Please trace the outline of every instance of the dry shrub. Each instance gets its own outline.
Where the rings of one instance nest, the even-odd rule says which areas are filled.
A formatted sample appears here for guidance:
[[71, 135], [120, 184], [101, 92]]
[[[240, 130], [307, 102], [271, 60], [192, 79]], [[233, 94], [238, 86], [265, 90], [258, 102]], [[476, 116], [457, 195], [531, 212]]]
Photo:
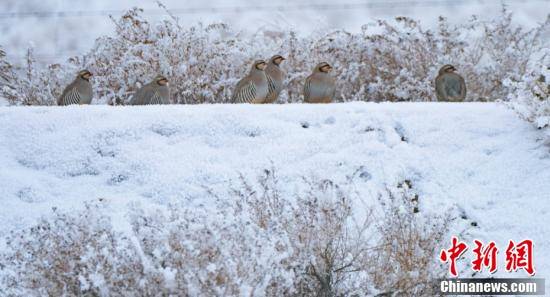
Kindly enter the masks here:
[[11, 82], [13, 75], [14, 77], [13, 69], [13, 65], [10, 64], [6, 59], [6, 54], [4, 50], [0, 47], [0, 89], [9, 88], [2, 92], [4, 92], [8, 91], [11, 86], [10, 85], [10, 80]]
[[162, 74], [170, 78], [172, 98], [174, 103], [227, 103], [231, 95], [231, 88], [249, 68], [246, 64], [261, 56], [245, 47], [249, 46], [240, 40], [244, 39], [238, 33], [234, 33], [224, 24], [197, 25], [185, 29], [178, 25], [174, 18], [153, 25], [143, 18], [141, 9], [134, 8], [117, 20], [113, 19], [117, 29], [114, 37], [103, 37], [98, 40], [90, 53], [80, 60], [74, 62], [82, 68], [86, 67], [98, 74], [94, 83], [100, 91], [98, 95], [102, 102], [113, 104], [123, 104], [127, 102], [135, 90], [158, 74]]
[[378, 226], [379, 233], [381, 237], [378, 248], [370, 256], [370, 264], [372, 268], [369, 273], [375, 286], [387, 296], [435, 296], [433, 280], [445, 276], [445, 271], [436, 259], [441, 243], [447, 234], [450, 221], [449, 215], [437, 216], [421, 216], [417, 206], [418, 196], [407, 185], [392, 190], [388, 189], [386, 194], [382, 201], [384, 215]]
[[159, 293], [189, 296], [203, 295], [214, 296], [264, 295], [269, 291], [282, 292], [290, 288], [289, 278], [293, 275], [280, 263], [288, 252], [284, 238], [280, 238], [250, 222], [245, 213], [238, 212], [234, 213], [233, 209], [220, 207], [210, 211], [171, 206], [167, 214], [161, 212], [149, 213], [138, 210], [132, 214], [133, 231], [140, 245], [139, 247], [142, 258], [146, 259], [144, 282], [148, 285], [141, 291], [146, 295], [155, 295]]
[[432, 30], [424, 29], [418, 21], [404, 17], [398, 17], [393, 21], [380, 20], [374, 25], [365, 25], [358, 34], [336, 29], [322, 36], [316, 35], [303, 36], [289, 30], [258, 32], [251, 36], [241, 34], [225, 24], [200, 24], [188, 27], [181, 26], [176, 18], [167, 10], [168, 19], [152, 25], [144, 16], [141, 9], [133, 8], [118, 19], [112, 19], [117, 28], [113, 36], [101, 36], [90, 51], [52, 69], [37, 66], [30, 58], [26, 66], [18, 72], [22, 78], [13, 82], [14, 90], [9, 92], [12, 104], [52, 104], [53, 99], [72, 78], [79, 68], [88, 68], [97, 75], [93, 80], [96, 103], [124, 104], [139, 87], [160, 73], [170, 77], [172, 102], [185, 104], [208, 103], [230, 103], [231, 93], [237, 81], [248, 72], [251, 61], [260, 58], [268, 58], [277, 53], [289, 58], [283, 65], [287, 73], [286, 86], [278, 102], [300, 102], [305, 78], [319, 61], [327, 61], [335, 66], [334, 74], [337, 78], [337, 101], [435, 101], [433, 81], [440, 67], [448, 63], [454, 64], [466, 79], [468, 90], [467, 101], [483, 101], [506, 100], [511, 89], [503, 81], [521, 82], [531, 70], [528, 65], [541, 59], [539, 52], [547, 46], [545, 39], [550, 26], [549, 20], [530, 30], [512, 22], [512, 14], [503, 7], [502, 12], [490, 21], [481, 21], [474, 17], [466, 24], [450, 25], [444, 17], [439, 17], [437, 29]]
[[25, 68], [21, 69], [17, 69], [4, 60], [4, 67], [2, 76], [5, 82], [1, 89], [0, 96], [6, 98], [11, 105], [55, 105], [56, 99], [60, 94], [60, 88], [58, 75], [60, 75], [60, 66], [56, 64], [49, 65], [45, 68], [37, 67], [33, 52], [33, 48], [29, 48], [26, 55], [26, 61]]
[[395, 186], [380, 198], [381, 217], [368, 210], [360, 217], [354, 216], [354, 203], [357, 199], [349, 184], [339, 185], [329, 180], [305, 179], [292, 198], [287, 196], [274, 170], [266, 170], [255, 182], [244, 179], [228, 193], [208, 192], [208, 205], [181, 204], [146, 208], [136, 204], [129, 205], [126, 217], [131, 228], [123, 232], [113, 229], [109, 202], [88, 203], [84, 210], [69, 213], [55, 211], [30, 229], [12, 232], [7, 238], [7, 249], [0, 257], [0, 285], [8, 294], [35, 296], [49, 295], [128, 296], [170, 296], [354, 296], [373, 295], [380, 292], [405, 295], [428, 295], [427, 282], [439, 276], [438, 271], [430, 269], [435, 261], [435, 243], [445, 234], [447, 225], [421, 213], [414, 213], [410, 207], [408, 193]]
[[1, 280], [0, 287], [4, 286], [8, 294], [15, 296], [77, 296], [89, 294], [90, 296], [123, 295], [131, 288], [139, 288], [139, 276], [143, 268], [136, 260], [137, 256], [128, 239], [121, 234], [112, 230], [110, 217], [106, 215], [102, 205], [87, 203], [84, 210], [71, 214], [54, 210], [51, 217], [42, 219], [32, 228], [18, 232], [12, 232], [6, 241], [9, 253], [2, 255], [0, 267], [5, 266], [4, 276]]
[[294, 273], [293, 284], [290, 296], [349, 296], [353, 294], [366, 294], [369, 290], [364, 260], [371, 249], [370, 234], [373, 218], [370, 214], [358, 221], [354, 220], [352, 213], [352, 202], [356, 197], [344, 186], [340, 186], [329, 180], [319, 180], [303, 179], [305, 189], [295, 194], [292, 200], [283, 197], [280, 191], [279, 180], [273, 170], [265, 170], [255, 186], [242, 178], [242, 185], [233, 191], [246, 202], [257, 224], [261, 226], [277, 226], [277, 230], [287, 238], [291, 253], [286, 261]]
[[540, 62], [535, 63], [532, 71], [526, 74], [521, 81], [517, 82], [510, 80], [504, 82], [513, 90], [509, 96], [510, 101], [508, 105], [518, 112], [520, 116], [536, 125], [540, 129], [544, 129], [549, 130], [550, 126], [550, 49], [546, 49], [545, 51], [541, 51], [542, 58]]
[[245, 213], [238, 217], [221, 208], [211, 211], [198, 208], [187, 208], [180, 206], [170, 206], [164, 211], [151, 211], [135, 205], [127, 212], [132, 229], [128, 234], [114, 230], [111, 225], [112, 220], [102, 202], [86, 205], [86, 209], [72, 214], [55, 211], [52, 217], [43, 219], [31, 229], [13, 233], [7, 238], [8, 252], [0, 257], [0, 286], [9, 294], [20, 296], [165, 296], [194, 296], [203, 295], [214, 296], [265, 295], [267, 291], [283, 292], [290, 287], [291, 272], [279, 262], [286, 253], [284, 244], [278, 243], [277, 238], [266, 232], [258, 232], [259, 228], [247, 221]]

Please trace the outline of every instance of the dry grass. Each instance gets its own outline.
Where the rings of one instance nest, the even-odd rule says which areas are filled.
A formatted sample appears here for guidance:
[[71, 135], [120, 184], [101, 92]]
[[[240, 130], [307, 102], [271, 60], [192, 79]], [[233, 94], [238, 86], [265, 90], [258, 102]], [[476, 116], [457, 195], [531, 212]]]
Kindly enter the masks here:
[[428, 281], [439, 276], [439, 270], [434, 269], [436, 244], [447, 231], [447, 222], [421, 212], [415, 212], [409, 192], [398, 186], [381, 195], [379, 208], [383, 210], [379, 216], [369, 209], [361, 219], [353, 218], [353, 201], [357, 199], [348, 189], [349, 184], [339, 185], [329, 180], [304, 179], [305, 189], [296, 192], [294, 197], [285, 196], [274, 170], [266, 170], [256, 181], [244, 179], [230, 192], [221, 195], [210, 192], [213, 207], [194, 207], [175, 205], [153, 209], [131, 204], [127, 216], [132, 227], [130, 232], [121, 233], [112, 229], [107, 202], [88, 203], [84, 210], [70, 213], [54, 211], [52, 215], [41, 220], [32, 228], [14, 232], [7, 238], [8, 248], [0, 258], [0, 285], [7, 289], [8, 294], [36, 296], [47, 295], [132, 296], [136, 294], [152, 296], [166, 295], [255, 296], [359, 296], [381, 292], [404, 295], [429, 296]]
[[394, 190], [387, 190], [387, 198], [384, 203], [384, 218], [377, 227], [381, 236], [379, 247], [371, 255], [370, 262], [373, 269], [369, 271], [372, 280], [377, 288], [390, 296], [434, 296], [438, 292], [434, 292], [433, 280], [438, 277], [443, 277], [445, 273], [435, 256], [439, 250], [439, 245], [447, 234], [451, 216], [445, 214], [440, 216], [423, 216], [417, 206], [418, 196], [409, 186], [405, 185]]
[[118, 19], [112, 19], [117, 28], [113, 36], [100, 37], [89, 52], [69, 59], [67, 63], [42, 67], [35, 65], [30, 52], [26, 68], [19, 70], [11, 83], [13, 89], [4, 91], [4, 96], [14, 104], [50, 105], [79, 69], [87, 68], [96, 74], [93, 80], [96, 100], [101, 103], [124, 104], [139, 87], [160, 73], [170, 78], [173, 103], [187, 104], [208, 103], [229, 103], [234, 84], [248, 71], [250, 62], [258, 58], [268, 58], [277, 53], [289, 58], [283, 65], [287, 73], [286, 87], [279, 99], [280, 103], [302, 101], [303, 81], [317, 62], [324, 60], [334, 65], [334, 74], [337, 78], [337, 101], [435, 101], [433, 82], [440, 67], [448, 63], [454, 64], [466, 79], [468, 90], [467, 101], [481, 101], [506, 100], [510, 87], [503, 83], [506, 79], [516, 82], [522, 81], [524, 76], [532, 71], [529, 65], [540, 57], [540, 53], [545, 47], [544, 33], [550, 29], [550, 18], [538, 27], [530, 30], [513, 24], [511, 14], [504, 9], [491, 21], [481, 21], [473, 17], [469, 24], [451, 25], [441, 17], [436, 30], [425, 30], [417, 20], [399, 16], [393, 21], [379, 21], [374, 25], [365, 25], [358, 34], [337, 30], [322, 35], [302, 36], [293, 31], [259, 32], [253, 36], [244, 36], [225, 24], [198, 25], [189, 27], [180, 26], [174, 16], [154, 25], [143, 16], [143, 10], [134, 8]]

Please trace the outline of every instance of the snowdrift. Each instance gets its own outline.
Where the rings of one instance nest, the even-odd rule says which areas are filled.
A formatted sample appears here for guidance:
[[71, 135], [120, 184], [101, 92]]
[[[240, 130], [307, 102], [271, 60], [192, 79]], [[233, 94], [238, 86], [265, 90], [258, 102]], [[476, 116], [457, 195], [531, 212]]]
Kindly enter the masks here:
[[[544, 252], [550, 250], [550, 228], [546, 222], [550, 209], [550, 155], [541, 133], [504, 106], [496, 103], [443, 104], [439, 103], [351, 103], [347, 104], [313, 105], [296, 104], [256, 106], [250, 105], [152, 106], [140, 107], [82, 106], [56, 107], [0, 107], [0, 238], [11, 231], [30, 226], [41, 216], [49, 214], [52, 207], [64, 210], [82, 209], [84, 201], [102, 198], [113, 203], [112, 211], [117, 229], [127, 228], [122, 212], [131, 203], [138, 202], [144, 205], [163, 205], [183, 201], [190, 205], [209, 205], [207, 189], [224, 190], [239, 180], [239, 176], [255, 176], [267, 169], [276, 168], [285, 193], [293, 194], [302, 176], [344, 182], [354, 173], [359, 177], [354, 189], [366, 204], [387, 186], [406, 180], [412, 181], [419, 196], [419, 212], [437, 213], [448, 209], [455, 220], [452, 233], [456, 234], [475, 223], [463, 237], [497, 241], [503, 247], [508, 240], [534, 239], [535, 245], [535, 266], [539, 277], [550, 276], [550, 258]], [[510, 275], [500, 270], [497, 275]], [[0, 250], [5, 244], [0, 239]]]

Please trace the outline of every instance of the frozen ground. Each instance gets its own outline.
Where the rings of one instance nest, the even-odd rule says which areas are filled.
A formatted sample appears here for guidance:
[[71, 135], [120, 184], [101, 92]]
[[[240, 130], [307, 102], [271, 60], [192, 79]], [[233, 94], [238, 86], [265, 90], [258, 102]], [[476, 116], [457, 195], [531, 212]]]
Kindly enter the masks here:
[[[217, 105], [138, 107], [84, 106], [58, 107], [0, 107], [0, 239], [11, 230], [28, 226], [55, 207], [62, 209], [81, 208], [82, 202], [101, 197], [113, 202], [117, 210], [123, 210], [129, 201], [159, 204], [184, 199], [192, 203], [205, 203], [204, 186], [223, 189], [241, 173], [252, 178], [267, 168], [275, 167], [290, 193], [300, 175], [313, 176], [341, 181], [358, 169], [361, 173], [355, 187], [362, 197], [372, 197], [388, 183], [393, 184], [405, 178], [412, 180], [420, 195], [420, 211], [437, 213], [450, 208], [455, 216], [462, 212], [469, 218], [454, 227], [457, 233], [474, 220], [479, 226], [469, 230], [464, 239], [471, 242], [473, 238], [496, 241], [503, 250], [508, 239], [520, 240], [531, 237], [535, 243], [535, 266], [538, 277], [550, 277], [550, 225], [550, 149], [542, 139], [542, 134], [502, 105], [491, 103], [443, 104], [433, 103], [401, 103], [397, 104], [351, 103], [324, 105]], [[497, 275], [505, 275], [502, 260]]]

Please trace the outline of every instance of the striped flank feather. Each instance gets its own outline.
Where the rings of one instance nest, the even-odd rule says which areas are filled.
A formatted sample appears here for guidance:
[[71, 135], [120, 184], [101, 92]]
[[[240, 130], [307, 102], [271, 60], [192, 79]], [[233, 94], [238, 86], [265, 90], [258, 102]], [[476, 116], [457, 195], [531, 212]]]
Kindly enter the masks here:
[[63, 104], [65, 105], [80, 104], [81, 95], [76, 88], [72, 88], [71, 90], [66, 93], [63, 99]]
[[150, 100], [150, 104], [154, 105], [158, 105], [162, 104], [162, 99], [158, 92], [156, 90]]
[[266, 75], [268, 82], [268, 96], [266, 97], [271, 98], [273, 96], [277, 88], [277, 87], [274, 80], [268, 75]]
[[308, 77], [305, 82], [304, 89], [304, 98], [305, 100], [309, 99], [310, 95], [311, 79], [312, 78]]
[[251, 103], [256, 97], [256, 86], [252, 83], [248, 83], [237, 91], [235, 94], [234, 102], [238, 103]]

